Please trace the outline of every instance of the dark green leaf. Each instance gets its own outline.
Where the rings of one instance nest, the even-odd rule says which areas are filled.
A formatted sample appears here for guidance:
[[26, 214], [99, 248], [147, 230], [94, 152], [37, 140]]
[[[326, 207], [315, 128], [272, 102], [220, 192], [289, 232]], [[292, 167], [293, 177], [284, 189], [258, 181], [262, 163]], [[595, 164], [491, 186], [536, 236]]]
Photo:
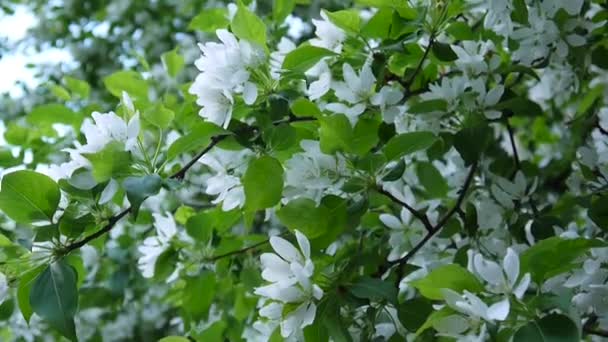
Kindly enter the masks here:
[[131, 211], [136, 218], [138, 214], [139, 208], [144, 200], [149, 197], [155, 195], [159, 192], [162, 185], [162, 179], [159, 175], [154, 174], [135, 177], [134, 176], [128, 177], [123, 181], [123, 186], [126, 192], [129, 201], [131, 205]]
[[73, 341], [77, 341], [74, 321], [74, 316], [77, 310], [78, 298], [78, 294], [76, 285], [77, 281], [76, 273], [73, 267], [68, 264], [63, 260], [59, 260], [49, 266], [37, 277], [32, 286], [30, 293], [30, 303], [33, 311], [47, 323], [67, 338]]
[[525, 325], [518, 330], [513, 337], [513, 342], [526, 342], [530, 341], [547, 342], [579, 342], [581, 338], [577, 325], [567, 316], [555, 313], [546, 316], [539, 320], [531, 322]]
[[197, 321], [202, 319], [206, 319], [215, 294], [215, 290], [216, 282], [214, 272], [206, 271], [195, 277], [185, 278], [186, 284], [183, 291], [182, 300], [182, 307], [191, 315], [193, 319]]
[[384, 300], [392, 303], [396, 303], [398, 289], [391, 282], [380, 280], [382, 279], [367, 277], [363, 277], [356, 281], [351, 288], [350, 291], [355, 297], [375, 301]]
[[442, 176], [440, 172], [434, 167], [432, 163], [428, 162], [421, 162], [416, 165], [416, 173], [419, 180], [425, 189], [428, 195], [432, 198], [441, 198], [446, 196], [449, 189], [447, 182]]

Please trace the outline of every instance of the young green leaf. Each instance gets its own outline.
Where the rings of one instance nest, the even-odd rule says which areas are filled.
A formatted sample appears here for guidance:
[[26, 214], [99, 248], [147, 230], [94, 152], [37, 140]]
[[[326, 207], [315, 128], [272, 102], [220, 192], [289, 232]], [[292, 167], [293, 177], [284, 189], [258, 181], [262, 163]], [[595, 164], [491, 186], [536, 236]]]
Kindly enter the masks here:
[[316, 64], [325, 57], [336, 55], [333, 51], [328, 50], [324, 48], [308, 45], [302, 45], [286, 55], [282, 65], [282, 69], [285, 70], [297, 73], [302, 73], [313, 67]]
[[172, 77], [176, 77], [180, 72], [183, 68], [185, 63], [184, 58], [178, 51], [178, 47], [174, 49], [169, 51], [161, 55], [161, 59], [164, 67], [168, 74]]
[[281, 164], [274, 158], [267, 156], [263, 156], [250, 162], [246, 172], [242, 180], [246, 199], [245, 204], [246, 208], [253, 210], [257, 210], [271, 207], [279, 202], [283, 189], [283, 169]]
[[192, 31], [197, 30], [205, 32], [214, 33], [218, 29], [223, 29], [228, 27], [230, 23], [228, 16], [228, 12], [226, 8], [211, 8], [202, 10], [199, 14], [192, 19], [188, 26], [188, 30]]
[[262, 20], [254, 13], [249, 10], [246, 6], [239, 2], [238, 9], [231, 24], [232, 31], [238, 38], [247, 40], [256, 43], [261, 47], [266, 48], [266, 26]]
[[447, 265], [441, 266], [433, 270], [424, 278], [412, 281], [408, 284], [417, 288], [424, 297], [435, 300], [442, 300], [443, 296], [441, 293], [441, 289], [450, 289], [459, 292], [466, 290], [473, 293], [479, 292], [483, 290], [483, 286], [477, 278], [465, 268], [455, 264], [449, 264]]
[[408, 133], [405, 133], [395, 136], [389, 140], [384, 148], [384, 153], [388, 161], [399, 159], [403, 156], [422, 150], [425, 150], [435, 143], [437, 138], [432, 132], [412, 132]]

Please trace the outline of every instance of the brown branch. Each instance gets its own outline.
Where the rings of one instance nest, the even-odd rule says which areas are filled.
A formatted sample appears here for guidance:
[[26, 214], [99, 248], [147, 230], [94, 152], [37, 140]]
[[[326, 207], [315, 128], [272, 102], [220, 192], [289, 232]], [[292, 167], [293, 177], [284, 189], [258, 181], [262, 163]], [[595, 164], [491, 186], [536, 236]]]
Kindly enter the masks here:
[[193, 165], [216, 145], [230, 135], [219, 135], [211, 138], [211, 142], [193, 158], [179, 170], [169, 177], [172, 179], [182, 180], [187, 172]]
[[608, 331], [606, 330], [596, 328], [592, 327], [597, 323], [598, 317], [594, 314], [589, 317], [589, 318], [585, 323], [582, 328], [583, 332], [587, 334], [595, 335], [604, 337], [608, 337]]
[[389, 262], [390, 265], [398, 265], [407, 263], [421, 248], [425, 246], [427, 242], [431, 240], [432, 237], [441, 231], [441, 230], [453, 215], [459, 211], [462, 204], [472, 183], [477, 167], [477, 162], [472, 164], [466, 179], [461, 189], [455, 204], [424, 237], [421, 241], [417, 244], [402, 258]]
[[505, 121], [506, 127], [508, 132], [510, 143], [512, 150], [514, 162], [515, 170], [513, 173], [512, 177], [514, 177], [518, 170], [520, 170], [521, 165], [518, 151], [515, 142], [513, 129], [509, 122], [508, 117]]
[[257, 243], [247, 247], [237, 250], [232, 251], [222, 254], [218, 255], [208, 258], [204, 259], [205, 262], [214, 262], [221, 259], [232, 256], [240, 254], [245, 253], [253, 249], [255, 249], [268, 243], [269, 243], [270, 239], [265, 240]]
[[415, 217], [422, 222], [428, 232], [430, 232], [434, 229], [427, 216], [423, 213], [417, 210], [404, 201], [402, 201], [389, 192], [385, 190], [380, 186], [378, 186], [377, 191], [382, 194], [389, 198], [393, 201], [401, 205], [405, 208]]

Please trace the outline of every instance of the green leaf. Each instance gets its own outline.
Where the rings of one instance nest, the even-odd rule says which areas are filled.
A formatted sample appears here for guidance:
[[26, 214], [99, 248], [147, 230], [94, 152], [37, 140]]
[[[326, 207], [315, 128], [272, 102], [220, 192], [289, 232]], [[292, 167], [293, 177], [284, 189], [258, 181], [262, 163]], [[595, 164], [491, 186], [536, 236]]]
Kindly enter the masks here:
[[410, 332], [415, 332], [422, 327], [428, 318], [433, 312], [433, 308], [431, 302], [424, 298], [418, 297], [407, 300], [399, 305], [397, 312], [398, 312], [398, 317], [403, 326]]
[[347, 117], [343, 114], [337, 114], [326, 117], [319, 118], [320, 127], [319, 131], [320, 147], [322, 153], [331, 154], [338, 150], [347, 151], [351, 151], [354, 137], [352, 127]]
[[386, 8], [382, 8], [365, 24], [361, 30], [362, 35], [369, 38], [385, 39], [389, 37], [393, 14], [393, 10]]
[[570, 317], [560, 314], [554, 313], [544, 317], [538, 321], [533, 321], [525, 325], [518, 330], [513, 337], [513, 342], [526, 342], [530, 341], [547, 342], [577, 342], [581, 340], [579, 330], [575, 322]]
[[456, 264], [449, 264], [447, 265], [441, 266], [433, 270], [425, 277], [421, 279], [415, 280], [409, 283], [412, 286], [416, 287], [424, 297], [435, 300], [442, 300], [443, 296], [441, 293], [441, 289], [450, 289], [459, 292], [466, 290], [473, 293], [479, 292], [483, 290], [483, 286], [477, 278], [466, 269]]
[[9, 217], [19, 223], [29, 223], [37, 221], [51, 221], [54, 214], [58, 206], [60, 198], [60, 191], [58, 185], [48, 176], [28, 170], [22, 170], [6, 174], [2, 179], [0, 190], [0, 209]]
[[457, 40], [475, 40], [476, 37], [471, 28], [467, 23], [459, 21], [453, 21], [446, 29], [446, 33], [450, 35]]
[[50, 82], [47, 86], [49, 89], [58, 99], [66, 101], [70, 100], [71, 97], [69, 92], [68, 91], [68, 90], [63, 87], [52, 82]]
[[273, 20], [278, 24], [282, 24], [288, 15], [291, 14], [294, 9], [296, 4], [295, 0], [274, 0], [273, 3]]
[[66, 75], [63, 79], [63, 82], [68, 89], [74, 94], [78, 94], [81, 98], [85, 99], [89, 97], [90, 91], [90, 85], [85, 81], [80, 80]]
[[131, 164], [131, 157], [130, 152], [124, 151], [123, 143], [115, 142], [111, 142], [104, 147], [101, 151], [94, 153], [87, 153], [81, 154], [92, 163], [93, 171], [93, 178], [99, 183], [103, 183], [113, 177], [121, 177], [128, 174]]
[[189, 235], [198, 241], [206, 243], [212, 238], [213, 232], [213, 219], [208, 212], [201, 212], [196, 215], [189, 218], [186, 224], [186, 230]]
[[169, 148], [167, 154], [167, 159], [171, 160], [180, 155], [197, 150], [202, 149], [210, 143], [213, 136], [228, 132], [216, 125], [208, 122], [202, 122], [204, 123], [199, 123], [187, 134], [174, 141]]
[[433, 53], [438, 60], [445, 62], [449, 62], [454, 61], [458, 59], [458, 57], [454, 51], [451, 48], [449, 44], [440, 43], [435, 41], [433, 43], [431, 48]]
[[310, 116], [315, 117], [319, 117], [323, 114], [319, 109], [316, 104], [307, 99], [303, 97], [300, 97], [291, 104], [290, 108], [293, 114], [298, 117], [305, 117]]
[[19, 284], [17, 288], [17, 299], [20, 310], [25, 320], [25, 321], [29, 323], [33, 310], [30, 304], [30, 293], [33, 285], [36, 278], [43, 270], [43, 266], [40, 266], [24, 274], [19, 280]]
[[276, 212], [277, 216], [281, 222], [283, 224], [291, 230], [298, 229], [310, 239], [313, 239], [322, 235], [327, 231], [327, 219], [330, 215], [329, 209], [321, 205], [317, 207], [315, 201], [307, 198], [299, 198], [291, 201], [282, 207]]
[[190, 342], [190, 339], [180, 336], [168, 336], [166, 337], [162, 338], [157, 342]]
[[379, 121], [367, 118], [360, 118], [355, 126], [353, 134], [353, 138], [351, 146], [351, 150], [355, 153], [361, 156], [365, 155], [373, 148], [379, 143], [378, 130], [381, 122]]
[[601, 247], [605, 247], [606, 243], [599, 240], [579, 238], [575, 239], [565, 239], [558, 237], [551, 237], [538, 242], [520, 255], [521, 267], [521, 275], [530, 271], [532, 280], [539, 284], [548, 279], [554, 276], [568, 271], [576, 267], [581, 263], [574, 263], [579, 257], [587, 252], [590, 248]]
[[32, 286], [30, 293], [30, 303], [33, 311], [47, 323], [67, 338], [73, 341], [77, 341], [74, 320], [74, 316], [76, 312], [78, 303], [77, 278], [74, 268], [61, 259], [49, 266], [37, 277]]
[[411, 106], [408, 110], [409, 113], [415, 114], [419, 114], [433, 112], [443, 112], [447, 111], [447, 102], [442, 99], [435, 99], [431, 100], [422, 101]]
[[432, 163], [428, 162], [421, 162], [416, 165], [416, 173], [419, 180], [425, 189], [428, 195], [432, 198], [441, 198], [446, 196], [449, 189], [447, 182], [442, 176], [440, 172], [434, 167]]
[[226, 8], [213, 8], [209, 9], [205, 9], [192, 19], [188, 26], [188, 30], [197, 30], [205, 32], [214, 33], [218, 29], [227, 28], [230, 23], [228, 19], [228, 12]]
[[43, 104], [45, 105], [40, 105], [33, 108], [26, 118], [29, 123], [36, 126], [49, 127], [56, 123], [60, 123], [68, 125], [74, 125], [79, 124], [83, 119], [76, 113], [62, 104]]
[[216, 278], [214, 272], [206, 271], [195, 277], [190, 277], [186, 278], [186, 284], [183, 290], [182, 299], [182, 308], [191, 315], [193, 319], [197, 321], [205, 318], [208, 316], [209, 310], [215, 296]]
[[162, 185], [162, 178], [156, 174], [137, 177], [132, 176], [126, 178], [123, 183], [123, 186], [126, 192], [129, 201], [131, 205], [131, 210], [134, 216], [137, 217], [139, 208], [144, 200], [149, 197], [155, 195], [159, 192]]
[[251, 161], [243, 178], [243, 183], [246, 200], [245, 207], [251, 210], [257, 210], [271, 207], [278, 203], [281, 198], [284, 183], [283, 178], [283, 169], [281, 163], [272, 157], [267, 156], [263, 156], [255, 160]]
[[307, 45], [302, 45], [297, 48], [286, 55], [282, 65], [282, 69], [298, 73], [303, 73], [318, 63], [322, 58], [335, 55], [335, 52], [329, 50], [324, 48]]
[[591, 205], [588, 210], [587, 214], [592, 221], [599, 227], [604, 231], [608, 231], [608, 204], [607, 206], [605, 200], [600, 197], [592, 200]]
[[593, 64], [603, 69], [608, 69], [608, 46], [604, 45], [599, 45], [592, 51], [591, 55], [591, 59]]
[[492, 129], [485, 123], [477, 123], [470, 126], [466, 126], [457, 133], [454, 138], [454, 146], [465, 162], [467, 166], [472, 164], [478, 160], [487, 147], [492, 137]]
[[513, 10], [511, 14], [512, 19], [516, 22], [525, 25], [529, 24], [528, 23], [528, 13], [527, 6], [525, 0], [514, 0], [513, 3]]
[[493, 109], [504, 111], [502, 110], [507, 111], [509, 115], [526, 116], [538, 116], [543, 114], [544, 112], [540, 105], [535, 102], [528, 99], [529, 98], [518, 96], [508, 98], [496, 104]]
[[107, 90], [113, 95], [119, 98], [122, 98], [122, 92], [125, 91], [132, 97], [136, 99], [144, 100], [148, 100], [148, 83], [144, 80], [140, 74], [134, 71], [118, 71], [104, 78], [103, 82]]
[[273, 127], [268, 138], [268, 144], [272, 150], [277, 151], [281, 151], [286, 150], [295, 145], [297, 137], [296, 129], [288, 124], [280, 124], [280, 125]]
[[385, 300], [393, 304], [397, 302], [397, 289], [391, 282], [380, 280], [382, 279], [367, 277], [362, 277], [354, 283], [350, 290], [350, 291], [355, 297], [375, 301]]
[[418, 329], [416, 332], [416, 335], [419, 335], [426, 330], [432, 327], [438, 322], [444, 318], [454, 314], [454, 310], [446, 306], [441, 309], [437, 311], [433, 311], [424, 322]]
[[348, 32], [355, 33], [359, 33], [360, 23], [359, 11], [355, 10], [342, 10], [333, 12], [325, 11], [330, 21], [338, 27]]
[[433, 133], [421, 131], [423, 132], [413, 132], [400, 134], [390, 139], [384, 148], [384, 153], [388, 161], [395, 160], [404, 156], [421, 150], [425, 150], [435, 143], [437, 138]]
[[184, 58], [178, 51], [178, 48], [176, 48], [167, 52], [166, 52], [161, 55], [161, 59], [164, 67], [168, 74], [172, 77], [176, 77], [180, 72], [183, 68], [185, 63]]
[[158, 128], [165, 129], [169, 127], [174, 118], [175, 114], [173, 111], [159, 103], [153, 106], [146, 110], [143, 114], [143, 118]]
[[246, 6], [239, 2], [238, 9], [232, 21], [231, 26], [232, 31], [238, 38], [247, 40], [256, 43], [266, 49], [266, 26], [262, 20], [254, 13], [249, 10]]

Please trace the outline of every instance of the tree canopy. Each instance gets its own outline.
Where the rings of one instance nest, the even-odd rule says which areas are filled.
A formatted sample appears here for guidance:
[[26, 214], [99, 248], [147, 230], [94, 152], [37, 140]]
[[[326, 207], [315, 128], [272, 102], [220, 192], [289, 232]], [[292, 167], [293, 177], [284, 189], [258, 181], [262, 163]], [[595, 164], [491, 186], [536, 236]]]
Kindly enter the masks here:
[[18, 7], [29, 10], [39, 19], [21, 42], [0, 42], [0, 51], [59, 48], [69, 52], [75, 61], [65, 65], [35, 65], [40, 87], [25, 90], [21, 97], [0, 99], [4, 143], [0, 148], [0, 339], [10, 341], [465, 341], [599, 341], [608, 336], [608, 36], [608, 3], [598, 0], [381, 0], [139, 1], [10, 1], [0, 4], [0, 11], [8, 15]]

